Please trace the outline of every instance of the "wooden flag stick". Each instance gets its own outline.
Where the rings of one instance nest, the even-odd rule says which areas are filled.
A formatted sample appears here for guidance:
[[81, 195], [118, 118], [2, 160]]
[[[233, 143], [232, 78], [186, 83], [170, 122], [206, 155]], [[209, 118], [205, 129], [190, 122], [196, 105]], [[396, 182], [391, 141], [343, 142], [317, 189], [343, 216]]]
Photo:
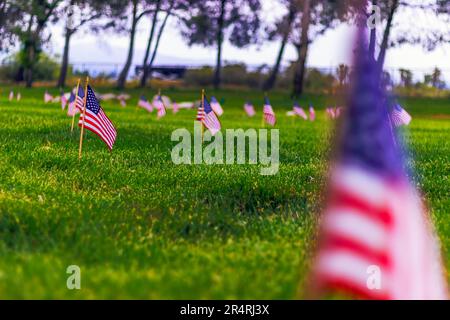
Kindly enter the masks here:
[[74, 109], [73, 112], [71, 127], [71, 132], [73, 132], [74, 126], [75, 117], [76, 113], [76, 98], [78, 95], [80, 83], [81, 79], [79, 78], [77, 82], [76, 92], [75, 99], [74, 104], [75, 102], [75, 110]]
[[88, 84], [89, 80], [89, 77], [87, 77], [86, 80], [85, 90], [84, 92], [83, 111], [83, 118], [80, 136], [79, 153], [79, 160], [81, 160], [82, 154], [82, 147], [84, 130], [85, 122], [86, 109]]
[[[205, 91], [206, 90], [202, 89], [201, 106], [201, 107], [203, 111], [203, 115], [205, 115], [204, 107]], [[204, 127], [203, 129], [203, 119], [201, 122], [201, 140], [203, 144]]]

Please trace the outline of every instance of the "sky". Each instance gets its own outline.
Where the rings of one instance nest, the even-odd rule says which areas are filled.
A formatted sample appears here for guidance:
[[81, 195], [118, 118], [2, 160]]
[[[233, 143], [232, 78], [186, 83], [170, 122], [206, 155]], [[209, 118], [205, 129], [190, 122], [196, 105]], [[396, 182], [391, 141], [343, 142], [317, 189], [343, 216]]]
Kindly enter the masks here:
[[[73, 37], [71, 44], [70, 62], [79, 66], [84, 63], [107, 67], [114, 69], [120, 69], [126, 57], [129, 39], [125, 36], [109, 33], [96, 36], [90, 34], [86, 31], [81, 31]], [[387, 69], [409, 68], [416, 71], [416, 77], [423, 78], [423, 73], [428, 72], [437, 66], [443, 71], [445, 79], [450, 83], [450, 43], [439, 47], [430, 53], [418, 46], [406, 45], [388, 50], [385, 65]], [[182, 64], [193, 65], [214, 65], [216, 57], [216, 48], [206, 48], [199, 46], [189, 47], [183, 39], [178, 30], [176, 22], [173, 17], [170, 21], [162, 38], [155, 64], [178, 65]], [[341, 63], [351, 64], [350, 50], [352, 30], [350, 26], [343, 24], [335, 29], [328, 31], [323, 35], [315, 40], [310, 47], [307, 62], [308, 67], [334, 68]], [[235, 48], [226, 42], [223, 51], [223, 57], [225, 61], [234, 62], [243, 62], [252, 66], [267, 64], [271, 66], [274, 62], [280, 46], [279, 42], [266, 42], [261, 45], [255, 45], [242, 49]], [[141, 64], [144, 53], [150, 25], [149, 19], [143, 19], [138, 26], [133, 64]], [[64, 42], [61, 24], [51, 27], [52, 37], [46, 49], [49, 53], [61, 55]], [[277, 2], [272, 0], [263, 0], [263, 19], [267, 22], [273, 21], [283, 14], [283, 10]], [[283, 59], [284, 64], [296, 59], [296, 52], [292, 46], [288, 46]], [[413, 18], [425, 25], [434, 22], [420, 19], [420, 17], [403, 14], [402, 19], [411, 19], [404, 24], [414, 22]]]

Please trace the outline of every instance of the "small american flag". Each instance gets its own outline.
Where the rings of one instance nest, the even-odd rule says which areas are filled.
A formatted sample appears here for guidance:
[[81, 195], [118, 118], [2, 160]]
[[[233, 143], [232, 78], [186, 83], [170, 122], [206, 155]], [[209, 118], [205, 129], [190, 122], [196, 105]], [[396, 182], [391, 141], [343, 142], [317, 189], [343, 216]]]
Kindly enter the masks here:
[[343, 111], [344, 110], [343, 107], [337, 107], [335, 110], [335, 117], [338, 118], [339, 118]]
[[294, 102], [293, 110], [295, 114], [299, 116], [305, 120], [309, 119], [308, 118], [308, 117], [303, 108], [302, 109], [298, 103], [299, 102]]
[[264, 100], [264, 105], [263, 109], [264, 121], [269, 124], [269, 125], [274, 126], [276, 122], [276, 117], [269, 100], [268, 97], [265, 97]]
[[166, 115], [166, 111], [161, 95], [157, 94], [159, 95], [154, 99], [153, 104], [153, 105], [157, 110], [157, 118], [160, 119], [160, 118], [165, 116]]
[[256, 113], [254, 107], [252, 103], [248, 101], [244, 105], [244, 110], [249, 117], [253, 117]]
[[180, 108], [178, 104], [174, 101], [172, 103], [172, 110], [175, 115], [179, 110]]
[[75, 95], [72, 90], [68, 101], [68, 110], [67, 115], [71, 117], [75, 115], [80, 110], [75, 107], [75, 102], [76, 100]]
[[51, 95], [46, 91], [44, 95], [44, 102], [47, 103], [53, 101], [53, 96]]
[[447, 295], [446, 283], [437, 242], [429, 218], [425, 213], [419, 197], [409, 182], [403, 167], [402, 156], [391, 130], [388, 113], [379, 84], [379, 73], [377, 67], [368, 54], [360, 49], [356, 58], [354, 87], [342, 129], [338, 151], [338, 157], [334, 164], [330, 184], [330, 195], [328, 205], [322, 220], [322, 239], [315, 265], [315, 283], [319, 288], [340, 290], [363, 298], [378, 299], [446, 299]]
[[10, 91], [9, 96], [9, 101], [12, 101], [14, 98], [14, 92], [12, 91]]
[[336, 118], [336, 114], [334, 109], [332, 107], [328, 107], [327, 109], [326, 107], [326, 112], [328, 116], [332, 119], [335, 119]]
[[214, 135], [219, 131], [221, 130], [221, 124], [218, 118], [212, 108], [205, 95], [203, 105], [204, 118], [203, 121], [202, 121], [206, 128], [210, 131], [212, 135]]
[[76, 95], [75, 106], [79, 111], [83, 110], [84, 102], [84, 91], [82, 87], [80, 86], [78, 86], [78, 91]]
[[223, 114], [223, 110], [220, 104], [214, 96], [212, 96], [211, 99], [211, 104], [210, 102], [211, 107], [216, 115], [219, 116], [221, 116]]
[[314, 121], [316, 118], [315, 110], [314, 109], [312, 105], [310, 103], [309, 107], [310, 121]]
[[204, 109], [202, 105], [202, 103], [200, 103], [198, 107], [196, 117], [196, 121], [198, 121], [203, 122], [203, 121], [205, 118], [205, 114]]
[[126, 105], [126, 100], [124, 99], [119, 99], [119, 102], [122, 107], [126, 107], [127, 103]]
[[60, 94], [60, 98], [62, 110], [64, 110], [66, 106], [68, 101], [63, 90], [62, 92], [61, 90]]
[[394, 125], [394, 126], [399, 127], [397, 126], [407, 125], [411, 122], [412, 118], [409, 113], [400, 106], [401, 105], [395, 104], [391, 113], [391, 120]]
[[[87, 89], [86, 110], [86, 116], [84, 120], [84, 127], [99, 136], [103, 140], [111, 151], [116, 139], [117, 134], [116, 129], [99, 104], [94, 92], [89, 85]], [[81, 127], [83, 123], [83, 113], [81, 113], [78, 125]]]
[[141, 107], [145, 109], [149, 112], [153, 112], [153, 108], [152, 104], [148, 101], [144, 95], [141, 95], [138, 102], [138, 106]]

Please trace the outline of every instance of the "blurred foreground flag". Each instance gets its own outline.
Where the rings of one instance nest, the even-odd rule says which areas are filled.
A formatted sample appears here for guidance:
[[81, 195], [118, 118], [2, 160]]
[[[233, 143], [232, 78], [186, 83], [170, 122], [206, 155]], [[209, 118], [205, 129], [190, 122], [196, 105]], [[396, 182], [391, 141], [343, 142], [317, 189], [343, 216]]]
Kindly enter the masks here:
[[304, 110], [300, 106], [296, 100], [294, 103], [293, 110], [295, 114], [299, 116], [305, 120], [309, 119], [308, 118], [308, 117]]
[[244, 110], [249, 117], [253, 117], [256, 113], [254, 107], [251, 102], [247, 101], [244, 105]]
[[316, 117], [315, 111], [312, 105], [310, 103], [309, 107], [310, 121], [314, 121]]
[[44, 95], [44, 102], [47, 103], [53, 101], [53, 96], [51, 95], [46, 91]]
[[223, 114], [223, 110], [220, 104], [214, 96], [212, 96], [211, 99], [211, 104], [210, 102], [211, 107], [217, 116], [221, 116]]
[[153, 112], [153, 107], [149, 101], [148, 101], [144, 95], [141, 95], [138, 102], [138, 106], [143, 108], [147, 110], [149, 112]]
[[397, 126], [407, 125], [411, 122], [412, 118], [409, 113], [400, 106], [401, 105], [395, 104], [392, 111], [391, 112], [391, 120], [394, 125], [394, 126], [399, 127]]
[[266, 123], [272, 126], [274, 126], [276, 122], [276, 117], [269, 100], [267, 96], [264, 99], [263, 114], [263, 118]]
[[9, 96], [9, 101], [12, 101], [14, 98], [14, 92], [12, 91], [10, 91]]
[[103, 140], [110, 150], [112, 149], [116, 139], [117, 134], [116, 129], [99, 104], [94, 92], [89, 85], [87, 89], [86, 107], [85, 114], [85, 119], [83, 116], [84, 111], [81, 113], [78, 125], [81, 127], [84, 122], [84, 127], [99, 136]]
[[315, 285], [322, 290], [340, 290], [360, 297], [374, 299], [446, 299], [447, 292], [439, 246], [429, 218], [417, 192], [410, 183], [403, 167], [402, 156], [393, 132], [375, 64], [366, 51], [357, 50], [352, 92], [342, 125], [337, 157], [333, 163], [329, 188], [329, 201], [321, 223], [321, 240], [313, 271]]
[[153, 105], [157, 110], [157, 118], [159, 119], [164, 116], [166, 115], [166, 111], [162, 98], [160, 94], [158, 94], [158, 95], [154, 101], [153, 100]]
[[217, 116], [213, 110], [209, 102], [206, 97], [205, 95], [204, 97], [203, 106], [203, 110], [204, 114], [203, 123], [208, 130], [209, 128], [209, 130], [213, 136], [219, 131], [221, 130], [221, 124]]

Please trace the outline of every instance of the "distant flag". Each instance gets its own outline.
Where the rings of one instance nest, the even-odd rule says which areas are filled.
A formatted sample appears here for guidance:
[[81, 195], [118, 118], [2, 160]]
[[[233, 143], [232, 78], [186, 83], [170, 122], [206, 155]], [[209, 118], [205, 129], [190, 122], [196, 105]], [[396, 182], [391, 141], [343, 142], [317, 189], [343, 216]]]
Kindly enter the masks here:
[[75, 106], [78, 110], [82, 111], [83, 110], [84, 102], [84, 91], [82, 87], [83, 86], [79, 86], [78, 91], [76, 94], [75, 102]]
[[244, 105], [244, 110], [249, 117], [253, 117], [256, 113], [253, 105], [251, 102], [247, 101]]
[[119, 102], [122, 107], [126, 107], [126, 103], [125, 99], [119, 99]]
[[[91, 131], [100, 137], [108, 147], [111, 151], [115, 142], [117, 134], [116, 129], [99, 104], [94, 92], [89, 85], [87, 91], [86, 107], [84, 125], [85, 128]], [[83, 113], [81, 113], [78, 125], [81, 127], [83, 123]]]
[[215, 135], [217, 132], [221, 130], [221, 124], [217, 116], [213, 110], [212, 107], [206, 97], [205, 95], [203, 105], [204, 116], [203, 123], [207, 129], [208, 128], [212, 135]]
[[9, 101], [12, 101], [14, 98], [14, 92], [12, 91], [10, 91], [9, 96]]
[[61, 91], [60, 96], [62, 110], [64, 110], [66, 106], [68, 101], [66, 97], [65, 98], [65, 94], [64, 91]]
[[267, 96], [264, 99], [263, 113], [263, 117], [264, 121], [272, 126], [274, 126], [276, 122], [276, 117], [269, 100]]
[[223, 114], [223, 110], [220, 104], [214, 96], [211, 97], [211, 101], [210, 103], [211, 107], [216, 114], [216, 115], [221, 116]]
[[326, 107], [326, 112], [328, 116], [332, 119], [335, 119], [336, 117], [336, 113], [334, 108], [330, 107], [328, 107], [327, 109]]
[[301, 108], [297, 101], [295, 101], [294, 104], [293, 108], [294, 114], [298, 115], [299, 116], [305, 120], [309, 119], [308, 118], [307, 114], [305, 112], [302, 107]]
[[71, 117], [73, 117], [78, 111], [78, 110], [75, 106], [75, 102], [76, 100], [75, 95], [72, 90], [70, 93], [70, 96], [68, 102], [68, 110], [67, 115]]
[[21, 99], [21, 94], [22, 93], [18, 92], [16, 97], [17, 101], [20, 101]]
[[162, 98], [160, 94], [158, 94], [156, 98], [157, 99], [154, 99], [153, 105], [157, 110], [157, 118], [159, 119], [164, 116], [166, 115], [166, 111]]
[[338, 118], [339, 118], [342, 113], [343, 109], [343, 107], [339, 107], [335, 108], [335, 117]]
[[179, 110], [180, 108], [178, 104], [174, 101], [172, 103], [172, 110], [175, 115]]
[[153, 112], [153, 108], [152, 104], [148, 101], [144, 95], [141, 95], [138, 102], [138, 106], [141, 107], [145, 109], [149, 112]]
[[402, 108], [399, 104], [395, 104], [392, 111], [391, 112], [391, 120], [394, 125], [394, 126], [399, 127], [397, 126], [407, 125], [411, 122], [412, 118], [408, 112]]
[[424, 208], [418, 195], [411, 185], [404, 171], [401, 154], [390, 125], [387, 107], [383, 98], [384, 94], [380, 88], [377, 67], [366, 52], [358, 50], [355, 67], [354, 87], [343, 124], [337, 159], [334, 164], [330, 182], [330, 195], [328, 205], [322, 220], [322, 240], [315, 263], [314, 272], [315, 276], [314, 283], [321, 289], [336, 289], [365, 298], [376, 299], [447, 299], [446, 282], [437, 240], [434, 234], [429, 216], [423, 212]]
[[53, 101], [53, 96], [51, 95], [46, 91], [45, 90], [44, 98], [44, 102], [47, 103]]
[[310, 121], [314, 121], [316, 118], [315, 110], [314, 109], [312, 105], [310, 103], [309, 108], [309, 115]]

